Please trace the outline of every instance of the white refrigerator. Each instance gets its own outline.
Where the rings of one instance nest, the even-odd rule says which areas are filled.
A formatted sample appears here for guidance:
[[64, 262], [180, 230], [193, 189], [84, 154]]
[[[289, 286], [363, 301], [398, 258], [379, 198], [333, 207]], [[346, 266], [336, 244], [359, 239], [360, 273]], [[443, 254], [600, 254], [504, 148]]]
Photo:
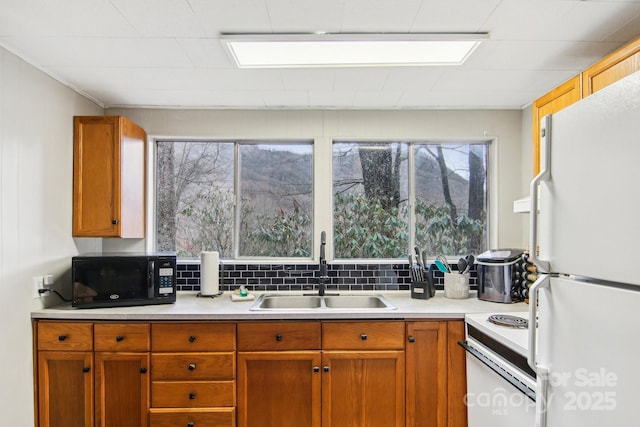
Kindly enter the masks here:
[[610, 427], [640, 425], [640, 273], [635, 258], [640, 240], [640, 71], [623, 79], [554, 115], [543, 118], [541, 133], [541, 171], [531, 183], [530, 246], [532, 254], [541, 249], [534, 261], [542, 273], [530, 289], [530, 321], [530, 325], [529, 363], [537, 373], [536, 407], [536, 425], [540, 427]]

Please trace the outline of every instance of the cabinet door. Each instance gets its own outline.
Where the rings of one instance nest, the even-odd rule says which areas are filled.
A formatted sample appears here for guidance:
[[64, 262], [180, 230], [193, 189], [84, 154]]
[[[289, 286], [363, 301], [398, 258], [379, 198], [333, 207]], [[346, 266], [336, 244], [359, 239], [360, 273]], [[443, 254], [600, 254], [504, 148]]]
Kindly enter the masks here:
[[73, 235], [77, 237], [118, 237], [141, 238], [145, 237], [145, 214], [146, 200], [145, 195], [146, 175], [146, 134], [143, 129], [123, 117], [113, 116], [76, 116], [74, 122]]
[[532, 108], [533, 112], [532, 124], [533, 134], [533, 176], [537, 175], [540, 169], [540, 120], [546, 115], [555, 113], [565, 108], [581, 99], [581, 77], [578, 75], [571, 79], [535, 101]]
[[447, 410], [448, 416], [448, 427], [467, 427], [467, 408], [465, 403], [467, 390], [466, 375], [466, 355], [465, 351], [457, 342], [465, 340], [465, 330], [464, 321], [460, 320], [447, 322], [447, 358], [448, 406]]
[[446, 427], [448, 398], [447, 391], [447, 323], [443, 321], [407, 322], [407, 331], [408, 343], [406, 349], [407, 384], [406, 389], [406, 427]]
[[608, 55], [590, 67], [583, 71], [582, 90], [583, 98], [588, 96], [621, 79], [639, 70], [640, 70], [640, 38], [638, 38]]
[[238, 426], [243, 427], [320, 427], [321, 404], [320, 398], [321, 372], [320, 367], [320, 351], [288, 351], [284, 352], [238, 352]]
[[118, 236], [120, 231], [120, 158], [119, 123], [117, 117], [75, 117], [74, 122], [74, 191], [73, 236]]
[[322, 427], [404, 427], [405, 423], [405, 387], [405, 362], [404, 351], [373, 351], [369, 352], [351, 351], [324, 351], [322, 358]]
[[91, 352], [75, 352], [41, 351], [38, 355], [38, 427], [78, 427], [93, 426], [94, 419], [93, 392], [93, 358]]
[[110, 353], [96, 352], [95, 357], [96, 375], [95, 382], [96, 427], [148, 427], [149, 400], [149, 378], [148, 369], [150, 356], [146, 353]]

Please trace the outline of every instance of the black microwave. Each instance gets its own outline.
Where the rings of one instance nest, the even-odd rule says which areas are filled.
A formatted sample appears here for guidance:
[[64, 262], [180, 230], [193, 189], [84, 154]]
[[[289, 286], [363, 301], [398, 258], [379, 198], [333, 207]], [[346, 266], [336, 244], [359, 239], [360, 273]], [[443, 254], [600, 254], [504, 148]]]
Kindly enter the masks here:
[[91, 308], [174, 303], [176, 299], [176, 254], [95, 253], [78, 255], [72, 258], [72, 306], [80, 308]]

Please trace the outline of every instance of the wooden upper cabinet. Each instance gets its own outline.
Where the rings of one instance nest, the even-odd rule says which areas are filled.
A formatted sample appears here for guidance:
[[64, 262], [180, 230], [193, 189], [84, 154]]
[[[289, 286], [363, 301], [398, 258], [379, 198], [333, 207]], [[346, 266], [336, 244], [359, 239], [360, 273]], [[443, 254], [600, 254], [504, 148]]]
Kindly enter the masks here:
[[124, 117], [116, 116], [75, 116], [74, 121], [74, 168], [73, 237], [108, 237], [141, 238], [145, 237], [146, 179], [146, 134], [144, 130]]
[[640, 37], [608, 55], [582, 72], [582, 92], [583, 98], [596, 92], [612, 83], [640, 70]]
[[540, 169], [540, 120], [546, 115], [556, 113], [581, 99], [581, 76], [577, 75], [535, 101], [532, 108], [533, 112], [533, 120], [532, 124], [533, 134], [533, 165], [534, 175], [537, 175]]

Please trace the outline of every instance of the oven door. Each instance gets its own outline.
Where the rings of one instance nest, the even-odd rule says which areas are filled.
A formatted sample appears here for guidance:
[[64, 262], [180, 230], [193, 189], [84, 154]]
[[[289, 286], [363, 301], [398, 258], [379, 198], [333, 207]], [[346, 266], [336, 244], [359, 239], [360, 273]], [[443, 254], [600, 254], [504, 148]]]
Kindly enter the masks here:
[[533, 427], [535, 423], [535, 379], [526, 374], [493, 351], [472, 339], [468, 338], [466, 342], [459, 343], [467, 350], [466, 362], [467, 366], [467, 393], [466, 400], [469, 427]]

